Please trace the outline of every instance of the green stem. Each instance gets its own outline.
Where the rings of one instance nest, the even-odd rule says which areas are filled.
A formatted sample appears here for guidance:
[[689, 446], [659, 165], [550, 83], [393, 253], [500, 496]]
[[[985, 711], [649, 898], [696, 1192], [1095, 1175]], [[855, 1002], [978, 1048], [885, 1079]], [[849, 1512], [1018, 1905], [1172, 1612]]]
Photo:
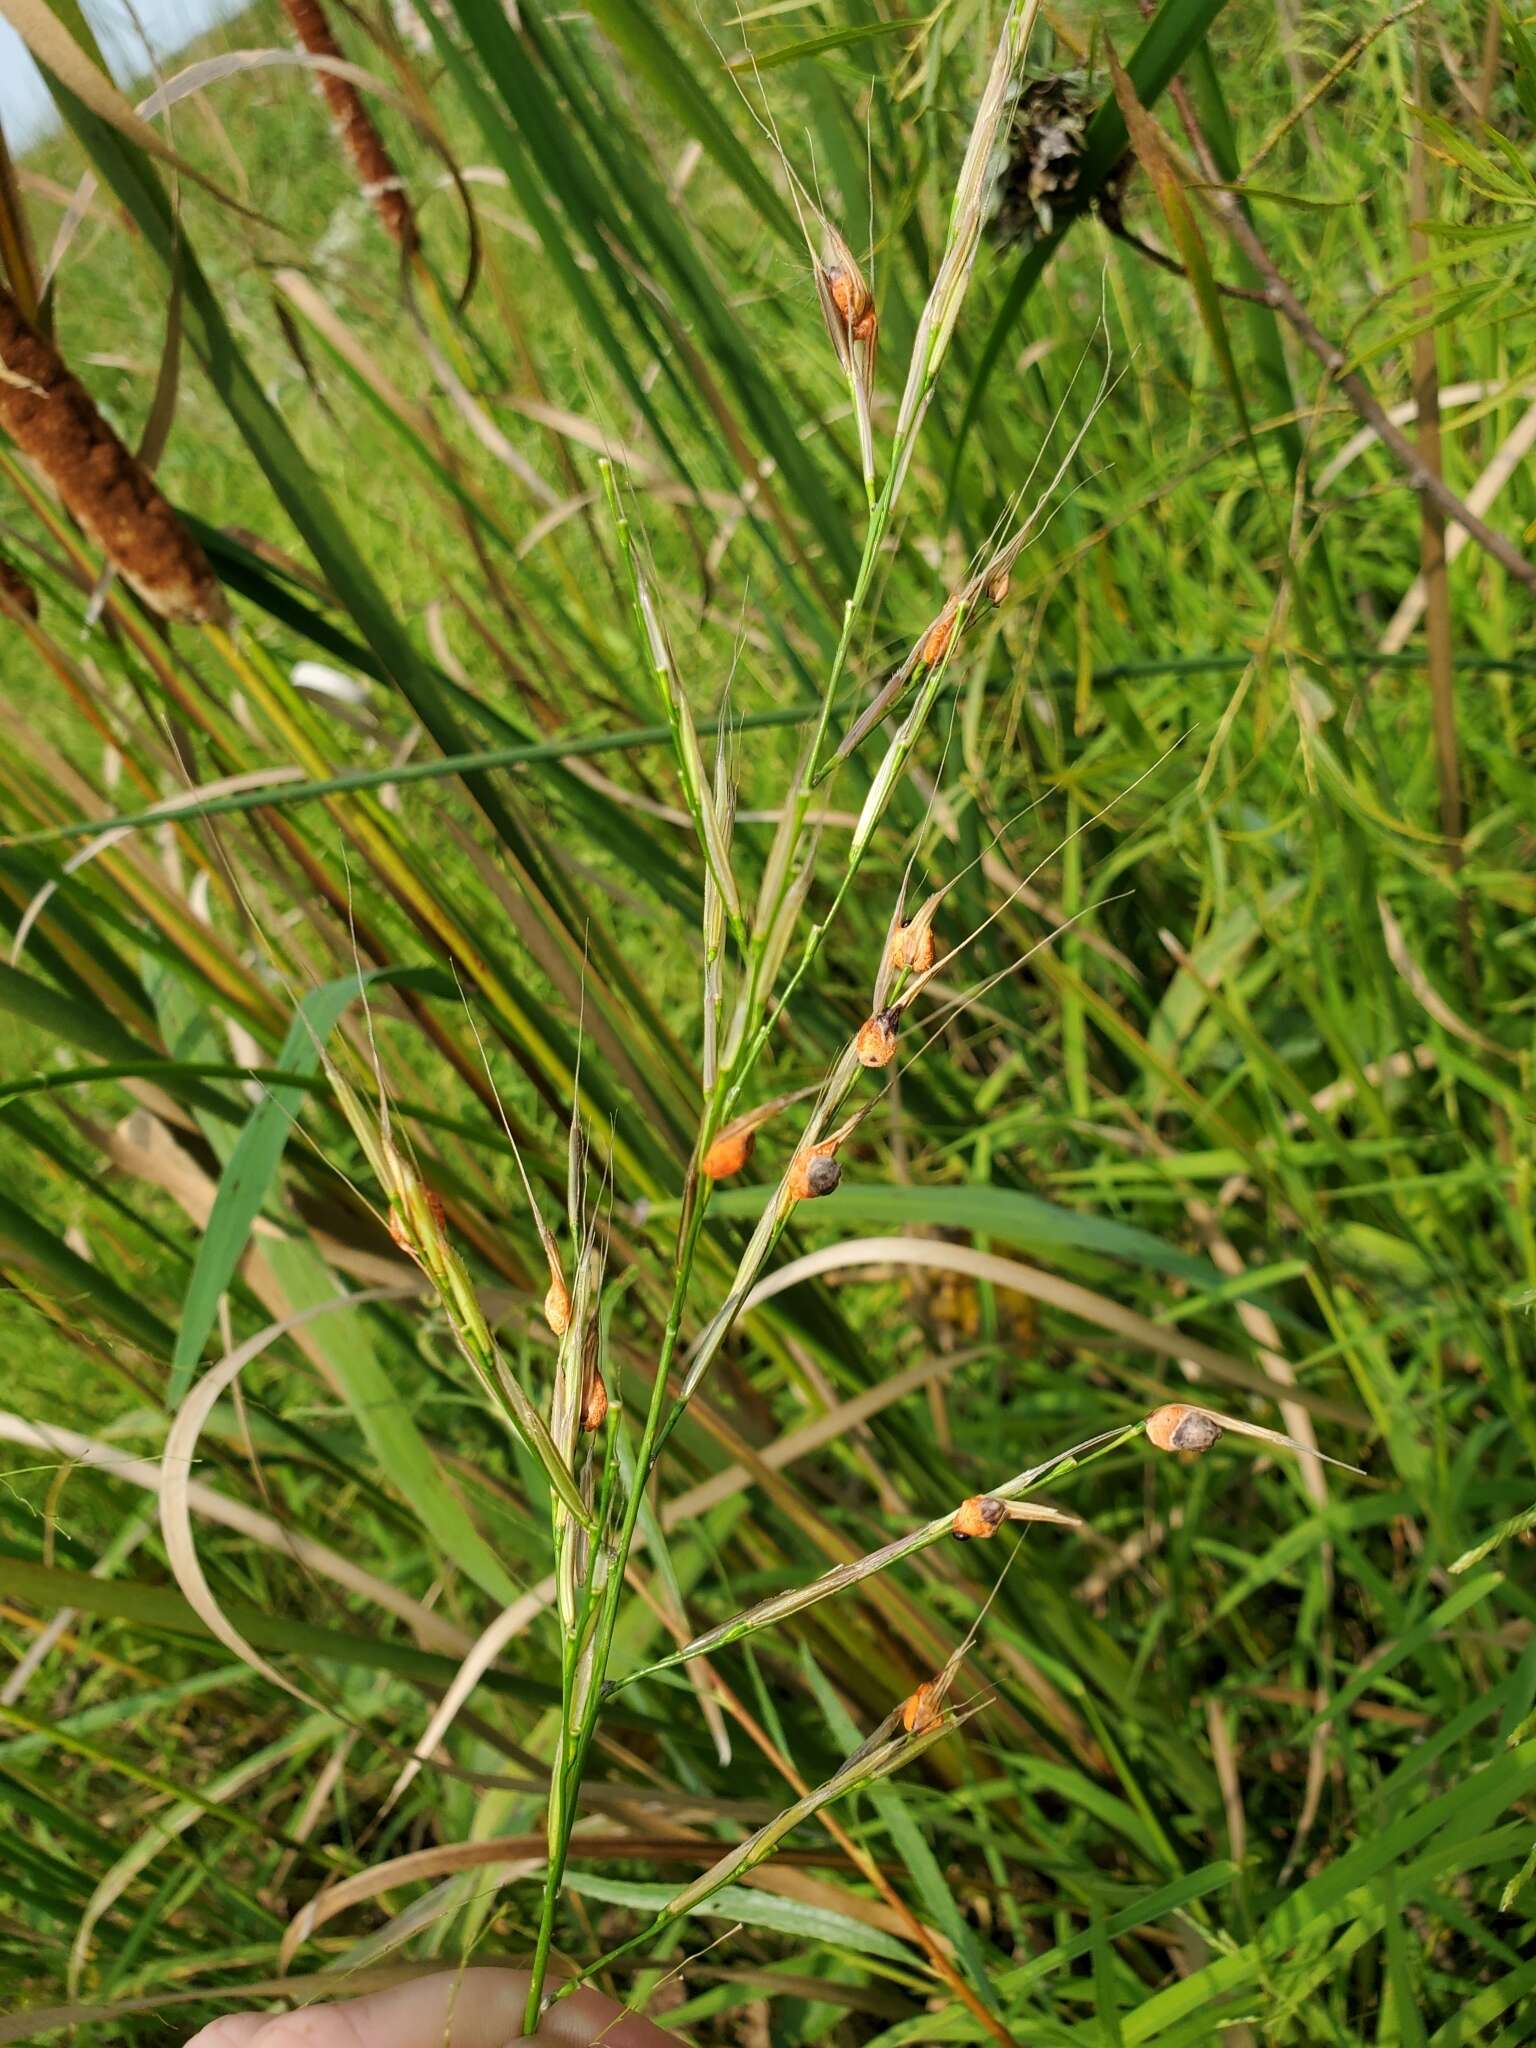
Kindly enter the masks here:
[[550, 1852], [524, 2018], [524, 2034], [531, 2034], [538, 2024], [558, 1902], [576, 1808], [574, 1793], [580, 1783], [597, 1723], [628, 1562], [656, 1450], [671, 1366], [676, 1352], [691, 1274], [704, 1217], [705, 1201], [694, 1199], [681, 1236], [672, 1299], [635, 1464], [635, 1475], [615, 1544], [598, 1620], [593, 1679], [578, 1728], [570, 1730], [568, 1678], [565, 1684], [560, 1751], [550, 1782]]

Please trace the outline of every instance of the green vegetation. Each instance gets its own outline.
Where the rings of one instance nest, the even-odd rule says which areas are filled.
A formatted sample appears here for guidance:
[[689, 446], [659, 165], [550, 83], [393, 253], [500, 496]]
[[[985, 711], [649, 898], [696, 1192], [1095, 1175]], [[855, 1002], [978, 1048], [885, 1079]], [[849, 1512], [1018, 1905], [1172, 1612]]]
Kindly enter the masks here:
[[[833, 0], [701, 16], [668, 0], [334, 10], [421, 238], [380, 223], [278, 10], [259, 7], [177, 65], [161, 160], [84, 72], [58, 90], [67, 128], [0, 182], [6, 294], [35, 316], [208, 553], [233, 619], [164, 624], [61, 511], [40, 463], [0, 437], [0, 555], [41, 601], [0, 604], [10, 738], [0, 764], [0, 1319], [7, 1383], [0, 1397], [0, 2039], [161, 2044], [291, 1978], [331, 1996], [397, 1968], [538, 1956], [553, 1993], [578, 1970], [694, 2041], [1432, 2048], [1532, 2039], [1536, 1889], [1532, 1108], [1536, 422], [1536, 28], [1477, 0], [1356, 24], [1310, 8], [897, 9]], [[1155, 1447], [1170, 1401], [1230, 1419], [1199, 1455]], [[949, 1524], [979, 1494], [1020, 1510], [965, 1546]]]

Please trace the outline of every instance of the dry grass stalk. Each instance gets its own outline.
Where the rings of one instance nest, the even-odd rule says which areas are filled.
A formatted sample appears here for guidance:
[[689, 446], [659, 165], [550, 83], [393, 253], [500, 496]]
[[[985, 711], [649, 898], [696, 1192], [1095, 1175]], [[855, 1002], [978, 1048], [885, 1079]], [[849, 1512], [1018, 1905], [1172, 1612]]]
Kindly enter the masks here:
[[[354, 82], [331, 69], [321, 67], [316, 74], [335, 128], [356, 169], [363, 195], [368, 199], [385, 230], [407, 255], [416, 250], [418, 238], [414, 215], [401, 176]], [[318, 0], [282, 0], [283, 8], [299, 42], [310, 55], [336, 63], [345, 59]]]
[[108, 425], [80, 380], [70, 371], [54, 344], [31, 327], [15, 298], [0, 285], [0, 425], [45, 476], [70, 514], [150, 608], [165, 619], [195, 622], [224, 622], [228, 609], [208, 561], [148, 473]]

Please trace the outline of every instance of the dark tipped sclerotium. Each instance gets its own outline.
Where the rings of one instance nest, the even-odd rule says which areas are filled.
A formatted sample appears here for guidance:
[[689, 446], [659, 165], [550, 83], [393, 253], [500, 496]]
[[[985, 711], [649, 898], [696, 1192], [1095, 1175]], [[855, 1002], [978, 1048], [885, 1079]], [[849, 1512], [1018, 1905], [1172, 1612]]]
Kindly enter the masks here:
[[843, 1173], [840, 1164], [833, 1156], [819, 1155], [809, 1160], [805, 1172], [805, 1181], [810, 1194], [816, 1198], [834, 1192], [840, 1182]]

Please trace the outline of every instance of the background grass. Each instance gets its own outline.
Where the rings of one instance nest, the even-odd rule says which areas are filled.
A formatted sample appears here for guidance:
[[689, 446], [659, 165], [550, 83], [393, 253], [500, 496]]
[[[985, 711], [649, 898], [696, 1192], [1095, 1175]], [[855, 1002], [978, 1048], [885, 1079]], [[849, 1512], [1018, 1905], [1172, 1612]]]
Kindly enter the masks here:
[[[842, 1816], [1018, 2040], [1408, 2044], [1528, 2039], [1535, 1699], [1528, 1531], [1452, 1569], [1531, 1504], [1532, 663], [1527, 595], [1473, 545], [1449, 571], [1455, 717], [1467, 829], [1445, 840], [1422, 634], [1371, 660], [1419, 566], [1420, 512], [1400, 470], [1264, 310], [1205, 302], [1095, 222], [1074, 223], [1021, 304], [1021, 257], [985, 249], [852, 664], [860, 691], [899, 659], [1115, 379], [1006, 603], [966, 636], [952, 687], [870, 865], [772, 1046], [763, 1093], [814, 1081], [864, 1015], [882, 938], [908, 860], [953, 939], [1001, 912], [955, 968], [954, 991], [1001, 976], [908, 1064], [847, 1152], [837, 1197], [798, 1218], [784, 1254], [867, 1235], [962, 1241], [1080, 1284], [1108, 1321], [940, 1272], [884, 1266], [799, 1286], [750, 1318], [672, 1442], [662, 1499], [735, 1462], [747, 1488], [674, 1528], [620, 1637], [631, 1665], [1095, 1431], [1134, 1419], [1192, 1379], [1114, 1321], [1129, 1310], [1236, 1360], [1241, 1385], [1197, 1379], [1198, 1399], [1281, 1421], [1262, 1384], [1288, 1363], [1324, 1449], [1367, 1468], [1325, 1481], [1233, 1438], [1186, 1466], [1134, 1441], [1053, 1490], [1082, 1532], [1034, 1528], [998, 1588], [961, 1682], [987, 1709]], [[232, 1659], [172, 1596], [151, 1494], [118, 1461], [155, 1460], [209, 1202], [313, 987], [368, 967], [380, 1064], [513, 1357], [537, 1393], [551, 1362], [537, 1306], [547, 1282], [475, 1036], [552, 1216], [562, 1206], [580, 1001], [587, 1118], [631, 1285], [611, 1311], [629, 1405], [644, 1403], [697, 1104], [702, 875], [665, 748], [403, 785], [383, 818], [492, 976], [406, 908], [350, 838], [358, 797], [138, 833], [61, 883], [1, 978], [5, 1408], [53, 1440], [0, 1447], [0, 1637], [19, 1660], [59, 1609], [75, 1617], [0, 1710], [0, 2039], [77, 1995], [82, 2039], [161, 2041], [276, 1974], [283, 1930], [320, 1889], [410, 1851], [511, 1837], [502, 1865], [441, 1863], [329, 1920], [296, 1950], [298, 1971], [524, 1954], [532, 1938], [559, 1648], [548, 1616], [512, 1644], [437, 1758], [392, 1809], [387, 1794], [463, 1644], [549, 1564], [543, 1482], [507, 1441], [420, 1304], [382, 1303], [278, 1343], [204, 1433], [197, 1477], [428, 1604], [437, 1632], [382, 1610], [275, 1545], [200, 1520], [210, 1587], [304, 1703]], [[595, 463], [620, 466], [699, 719], [814, 701], [866, 514], [846, 398], [763, 123], [859, 249], [872, 238], [887, 435], [996, 20], [854, 5], [789, 8], [745, 24], [614, 3], [583, 16], [455, 4], [429, 52], [384, 17], [337, 23], [438, 139], [382, 108], [447, 296], [464, 274], [464, 216], [445, 161], [474, 198], [480, 270], [452, 333], [478, 407], [534, 475], [513, 473], [464, 417], [402, 299], [398, 258], [355, 189], [309, 80], [287, 67], [212, 82], [174, 110], [175, 148], [255, 211], [178, 193], [234, 346], [426, 667], [381, 655], [357, 592], [276, 502], [192, 344], [159, 472], [169, 494], [241, 551], [241, 610], [279, 664], [317, 658], [376, 675], [346, 718], [311, 704], [301, 731], [331, 770], [431, 759], [450, 724], [468, 747], [619, 734], [655, 723]], [[1446, 480], [1464, 495], [1536, 403], [1529, 341], [1535, 77], [1517, 21], [1502, 28], [1486, 126], [1471, 107], [1486, 49], [1481, 7], [1392, 25], [1307, 104], [1360, 25], [1329, 11], [1164, 7], [1205, 132], [1254, 172], [1253, 217], [1277, 265], [1387, 406], [1411, 395], [1414, 328], [1429, 327], [1446, 396]], [[665, 1678], [621, 1696], [595, 1770], [557, 1941], [579, 1961], [641, 1924], [753, 1819], [813, 1784], [976, 1620], [1014, 1538], [940, 1549], [720, 1656], [737, 1719], [728, 1764], [694, 1696]], [[166, 646], [115, 595], [98, 615], [19, 485], [0, 480], [5, 551], [43, 591], [43, 639], [4, 626], [1, 903], [12, 931], [71, 843], [22, 842], [295, 756], [260, 704], [197, 638]], [[984, 2039], [841, 1852], [813, 1823], [722, 1922], [691, 1920], [616, 1976], [702, 2041]], [[336, 1283], [400, 1273], [352, 1138], [323, 1091], [286, 1100], [296, 1122], [207, 1357]], [[58, 272], [56, 333], [130, 440], [150, 410], [168, 325], [154, 237], [98, 192]], [[793, 726], [756, 728], [736, 745], [737, 860], [754, 885], [798, 744]], [[761, 1461], [786, 1433], [927, 1359], [944, 1365], [779, 1475]], [[1043, 24], [1036, 69], [1137, 44], [1128, 6]], [[20, 167], [45, 253], [84, 163], [62, 135]], [[713, 1209], [688, 1328], [720, 1293], [754, 1209], [748, 1187]], [[281, 287], [298, 271], [399, 398], [373, 403]], [[1487, 511], [1529, 547], [1536, 491], [1521, 459]], [[211, 49], [287, 47], [276, 11], [253, 10]], [[1127, 217], [1166, 246], [1170, 228], [1143, 176]], [[795, 1127], [762, 1133], [750, 1179], [771, 1182]], [[1241, 282], [1219, 228], [1197, 210], [1213, 273]], [[846, 833], [829, 832], [815, 910], [836, 885]], [[1411, 203], [1415, 140], [1428, 145], [1427, 214]], [[829, 787], [855, 813], [866, 756]]]

